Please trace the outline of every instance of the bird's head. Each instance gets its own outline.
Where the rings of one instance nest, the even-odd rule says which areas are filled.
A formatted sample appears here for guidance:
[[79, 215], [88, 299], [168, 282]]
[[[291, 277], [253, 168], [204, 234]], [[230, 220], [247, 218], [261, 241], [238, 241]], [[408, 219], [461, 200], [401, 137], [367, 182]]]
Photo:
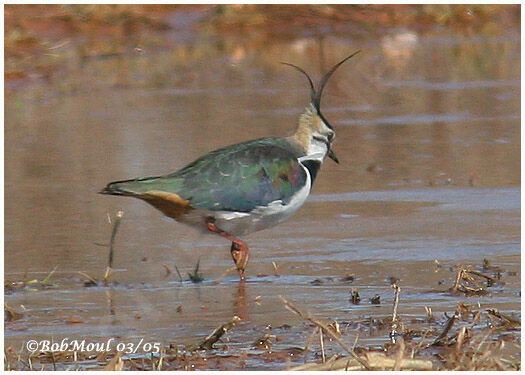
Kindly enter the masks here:
[[311, 100], [305, 111], [299, 118], [299, 123], [294, 137], [303, 147], [309, 159], [314, 159], [322, 162], [328, 156], [337, 163], [340, 162], [331, 147], [333, 141], [335, 137], [335, 132], [333, 128], [322, 114], [320, 108], [322, 93], [327, 82], [336, 69], [345, 62], [361, 51], [357, 51], [342, 60], [331, 68], [321, 79], [318, 84], [316, 89], [309, 75], [301, 68], [295, 65], [288, 63], [282, 63], [296, 69], [306, 76], [311, 90]]

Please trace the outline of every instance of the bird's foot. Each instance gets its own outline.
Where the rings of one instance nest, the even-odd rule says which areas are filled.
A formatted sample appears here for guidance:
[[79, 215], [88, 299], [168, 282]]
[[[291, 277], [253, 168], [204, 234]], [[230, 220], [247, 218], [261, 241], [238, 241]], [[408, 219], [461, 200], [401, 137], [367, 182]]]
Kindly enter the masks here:
[[238, 271], [241, 281], [245, 281], [245, 273], [244, 271], [248, 263], [249, 257], [249, 251], [248, 247], [244, 242], [233, 236], [229, 234], [217, 227], [211, 219], [209, 219], [206, 224], [209, 231], [216, 233], [226, 238], [232, 242], [231, 250], [231, 254]]
[[244, 271], [248, 263], [249, 257], [249, 250], [247, 245], [241, 241], [237, 239], [237, 240], [232, 242], [231, 250], [231, 254], [238, 271], [241, 281], [245, 281], [245, 273]]

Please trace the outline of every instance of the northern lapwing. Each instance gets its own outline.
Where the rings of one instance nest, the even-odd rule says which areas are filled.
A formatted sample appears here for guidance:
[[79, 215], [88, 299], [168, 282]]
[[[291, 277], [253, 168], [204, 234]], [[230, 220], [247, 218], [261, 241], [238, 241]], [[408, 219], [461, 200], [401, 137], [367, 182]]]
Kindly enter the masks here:
[[320, 167], [326, 157], [339, 162], [331, 147], [335, 134], [334, 130], [322, 114], [320, 108], [322, 92], [328, 80], [339, 66], [359, 52], [357, 51], [332, 67], [322, 78], [316, 89], [308, 73], [293, 64], [283, 63], [296, 69], [306, 76], [311, 90], [311, 101], [299, 118], [295, 133], [288, 137], [261, 138], [220, 148], [205, 155], [178, 171], [167, 175], [134, 179], [109, 183], [100, 193], [135, 197], [143, 200], [177, 221], [199, 228], [204, 231], [217, 233], [232, 242], [231, 253], [241, 280], [245, 280], [245, 270], [249, 257], [248, 245], [240, 240], [239, 236], [274, 226], [288, 219], [302, 206], [309, 194]]

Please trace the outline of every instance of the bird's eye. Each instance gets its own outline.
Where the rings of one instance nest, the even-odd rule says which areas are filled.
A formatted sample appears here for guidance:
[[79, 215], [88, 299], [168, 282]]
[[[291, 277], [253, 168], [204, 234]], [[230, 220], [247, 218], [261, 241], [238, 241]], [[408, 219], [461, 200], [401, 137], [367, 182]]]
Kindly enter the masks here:
[[327, 137], [330, 143], [331, 141], [332, 143], [333, 138], [335, 137], [335, 133], [334, 132], [330, 132], [327, 136]]

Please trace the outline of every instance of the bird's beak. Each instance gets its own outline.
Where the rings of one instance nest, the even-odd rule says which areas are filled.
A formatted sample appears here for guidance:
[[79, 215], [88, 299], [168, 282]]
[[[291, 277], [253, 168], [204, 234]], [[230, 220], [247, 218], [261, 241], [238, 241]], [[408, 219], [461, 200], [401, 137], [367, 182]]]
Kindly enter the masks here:
[[332, 159], [335, 162], [339, 164], [339, 160], [332, 149], [331, 148], [328, 152], [328, 157]]

